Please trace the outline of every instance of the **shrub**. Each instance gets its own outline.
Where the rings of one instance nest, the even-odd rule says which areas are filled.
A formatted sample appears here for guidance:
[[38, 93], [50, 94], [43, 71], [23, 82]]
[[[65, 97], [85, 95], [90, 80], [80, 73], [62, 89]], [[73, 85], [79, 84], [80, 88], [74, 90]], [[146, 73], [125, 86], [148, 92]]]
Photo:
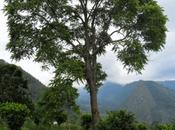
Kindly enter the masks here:
[[60, 112], [60, 113], [54, 116], [55, 121], [59, 124], [57, 125], [60, 125], [65, 122], [66, 122], [67, 118], [67, 114], [64, 112]]
[[165, 124], [158, 124], [156, 125], [154, 130], [174, 130], [173, 125]]
[[91, 127], [92, 120], [92, 116], [89, 114], [83, 114], [81, 117], [81, 125], [84, 129], [85, 130], [89, 130]]
[[17, 103], [2, 103], [0, 106], [0, 115], [1, 117], [7, 125], [8, 125], [9, 129], [14, 130], [20, 130], [24, 123], [27, 116], [28, 116], [29, 112], [29, 110], [26, 105], [19, 104]]
[[148, 129], [146, 125], [141, 123], [137, 123], [139, 124], [136, 124], [136, 130], [147, 130]]
[[119, 110], [121, 111], [117, 111], [109, 112], [107, 116], [98, 123], [97, 128], [100, 130], [133, 130], [137, 129], [135, 127], [136, 123], [135, 118], [132, 113], [130, 113], [124, 110]]

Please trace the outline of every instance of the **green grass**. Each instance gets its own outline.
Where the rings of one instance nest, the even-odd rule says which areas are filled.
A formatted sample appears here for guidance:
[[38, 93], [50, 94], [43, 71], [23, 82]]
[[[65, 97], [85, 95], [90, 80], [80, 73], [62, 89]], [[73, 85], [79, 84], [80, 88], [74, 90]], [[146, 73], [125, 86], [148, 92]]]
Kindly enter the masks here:
[[[38, 126], [30, 120], [27, 120], [22, 128], [22, 130], [82, 130], [81, 126], [77, 125], [78, 124], [64, 123], [60, 126], [55, 125], [49, 126], [40, 125]], [[9, 130], [5, 125], [4, 123], [0, 122], [0, 130]]]

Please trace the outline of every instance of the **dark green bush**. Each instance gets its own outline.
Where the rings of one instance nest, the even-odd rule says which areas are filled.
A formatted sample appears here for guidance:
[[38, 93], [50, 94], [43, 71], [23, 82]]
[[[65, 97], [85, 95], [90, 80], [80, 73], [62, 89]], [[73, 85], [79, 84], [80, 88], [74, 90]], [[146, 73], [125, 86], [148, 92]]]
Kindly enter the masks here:
[[81, 125], [84, 129], [85, 130], [89, 130], [91, 127], [92, 120], [92, 116], [89, 114], [83, 114], [81, 117]]
[[59, 124], [57, 125], [60, 125], [65, 122], [66, 122], [67, 118], [67, 114], [64, 112], [60, 112], [59, 114], [55, 115], [54, 116], [55, 121]]
[[136, 130], [148, 130], [147, 126], [145, 124], [139, 123], [137, 124], [136, 125]]
[[16, 103], [2, 103], [0, 106], [0, 116], [3, 120], [8, 126], [10, 130], [20, 130], [24, 123], [27, 116], [28, 116], [29, 112], [29, 110], [26, 105], [24, 105]]
[[156, 125], [154, 130], [174, 130], [173, 125], [167, 124], [158, 124]]
[[119, 110], [121, 111], [117, 111], [109, 112], [107, 116], [99, 122], [97, 126], [98, 130], [136, 130], [136, 125], [135, 127], [136, 123], [135, 118], [133, 114], [123, 110]]

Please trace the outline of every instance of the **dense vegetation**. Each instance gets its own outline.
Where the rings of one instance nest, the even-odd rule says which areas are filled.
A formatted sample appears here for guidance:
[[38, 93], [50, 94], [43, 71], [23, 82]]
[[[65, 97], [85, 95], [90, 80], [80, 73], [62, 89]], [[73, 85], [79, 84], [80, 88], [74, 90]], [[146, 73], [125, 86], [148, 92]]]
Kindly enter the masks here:
[[49, 65], [55, 68], [55, 76], [54, 80], [60, 82], [60, 80], [68, 79], [78, 83], [80, 81], [86, 83], [86, 87], [89, 91], [93, 126], [93, 130], [96, 130], [96, 125], [100, 119], [100, 115], [98, 107], [97, 96], [98, 89], [102, 82], [106, 78], [106, 74], [103, 71], [101, 65], [97, 60], [98, 56], [106, 53], [106, 47], [110, 45], [118, 60], [120, 60], [125, 68], [130, 72], [136, 71], [136, 72], [140, 73], [144, 66], [148, 61], [148, 52], [156, 52], [162, 49], [165, 44], [166, 30], [166, 23], [167, 19], [163, 12], [162, 8], [157, 3], [155, 0], [129, 0], [131, 1], [123, 0], [79, 0], [75, 1], [71, 0], [5, 0], [6, 4], [4, 10], [7, 16], [8, 22], [10, 40], [7, 47], [12, 54], [12, 58], [19, 60], [25, 57], [29, 58], [33, 57], [35, 61], [44, 63], [44, 65]]
[[[117, 111], [109, 112], [105, 117], [101, 119], [97, 126], [98, 130], [173, 130], [175, 129], [175, 125], [173, 122], [168, 124], [160, 124], [157, 122], [151, 123], [153, 124], [148, 124], [142, 123], [137, 121], [133, 114], [124, 110], [120, 110], [122, 111]], [[91, 130], [91, 128], [92, 124], [90, 124], [91, 118], [89, 118], [89, 114], [83, 114], [82, 119], [83, 122], [76, 122], [78, 123], [67, 121], [59, 125], [57, 124], [48, 125], [40, 124], [35, 124], [32, 120], [28, 118], [25, 122], [21, 130]], [[8, 130], [7, 127], [7, 126], [4, 122], [0, 121], [0, 129], [3, 130]], [[76, 118], [75, 118], [74, 121], [78, 119]]]
[[[166, 40], [166, 26], [167, 18], [162, 9], [155, 0], [73, 0], [5, 0], [4, 12], [6, 13], [9, 36], [9, 42], [6, 47], [12, 54], [11, 59], [20, 60], [24, 58], [33, 58], [33, 61], [43, 63], [43, 68], [55, 68], [54, 77], [50, 84], [50, 88], [46, 90], [39, 100], [36, 92], [40, 92], [41, 88], [32, 90], [28, 87], [27, 80], [34, 80], [32, 79], [27, 79], [19, 67], [13, 65], [7, 64], [0, 66], [0, 113], [2, 121], [12, 130], [20, 130], [27, 116], [37, 127], [41, 125], [42, 129], [49, 129], [55, 126], [64, 129], [70, 126], [66, 123], [76, 124], [73, 129], [80, 129], [105, 130], [144, 130], [148, 127], [137, 122], [133, 114], [126, 111], [116, 111], [108, 113], [105, 118], [101, 118], [97, 96], [99, 90], [107, 76], [103, 70], [101, 63], [98, 62], [98, 57], [106, 53], [106, 47], [110, 46], [115, 54], [117, 59], [121, 62], [124, 68], [131, 72], [135, 71], [139, 74], [144, 69], [144, 65], [148, 63], [148, 54], [159, 51], [165, 46]], [[78, 95], [77, 91], [74, 87], [74, 83], [79, 83], [83, 83], [90, 96], [90, 105], [91, 115], [82, 115], [76, 103]], [[155, 125], [153, 129], [173, 129], [172, 125]], [[166, 94], [168, 98], [151, 94], [154, 99], [168, 101], [172, 98]], [[28, 91], [33, 91], [33, 101], [29, 96]], [[160, 93], [163, 91], [151, 87], [151, 92], [159, 91]], [[136, 106], [138, 102], [132, 100], [131, 102]], [[155, 102], [159, 105], [165, 107], [161, 102]], [[128, 107], [126, 103], [122, 106]], [[142, 116], [147, 116], [145, 112]], [[74, 116], [78, 117], [76, 121]]]
[[[32, 100], [35, 101], [39, 99], [43, 92], [47, 89], [45, 85], [44, 85], [38, 80], [27, 72], [22, 69], [19, 67], [17, 68], [20, 69], [22, 71], [22, 75], [24, 79], [25, 80], [27, 81], [27, 85], [29, 90], [29, 96], [31, 96]], [[0, 66], [4, 66], [8, 64], [8, 63], [1, 59], [0, 60]], [[2, 74], [3, 76], [3, 73]]]
[[[16, 130], [23, 125], [22, 130], [68, 130], [66, 129], [75, 130], [90, 130], [92, 127], [92, 119], [91, 114], [85, 113], [80, 112], [78, 107], [76, 104], [76, 99], [78, 96], [77, 90], [72, 87], [72, 80], [61, 80], [57, 85], [53, 81], [51, 87], [45, 90], [45, 91], [38, 101], [34, 100], [33, 99], [33, 103], [37, 104], [35, 106], [35, 112], [34, 110], [32, 116], [28, 116], [29, 110], [24, 106], [20, 104], [10, 103], [6, 103], [2, 102], [0, 106], [0, 118], [1, 116], [0, 125], [0, 130], [7, 130], [11, 127]], [[145, 124], [137, 120], [136, 115], [126, 111], [122, 110], [120, 111], [116, 111], [110, 112], [102, 118], [97, 126], [99, 130], [175, 130], [175, 124], [173, 121], [166, 124], [166, 123], [153, 122], [150, 124]], [[168, 100], [169, 105], [173, 105], [171, 101], [170, 97], [173, 98], [172, 91], [162, 86], [158, 86], [161, 82], [143, 81], [136, 82], [126, 85], [127, 92], [132, 92], [132, 98], [128, 93], [128, 98], [133, 101], [133, 98], [134, 94], [138, 95], [134, 97], [136, 101], [140, 100], [139, 93], [143, 96], [145, 92], [145, 88], [152, 90], [146, 92], [153, 92], [153, 94], [156, 98], [160, 99], [165, 103], [167, 102], [163, 100]], [[6, 63], [6, 64], [1, 65], [1, 71], [11, 82], [10, 77], [13, 79], [19, 79], [12, 76], [23, 76], [21, 72], [24, 72], [20, 68], [14, 65], [10, 65]], [[99, 94], [106, 97], [109, 95], [102, 95], [107, 93], [111, 94], [116, 92], [112, 86], [113, 84], [110, 86], [108, 86], [108, 89], [102, 88], [104, 93], [102, 94], [99, 90]], [[2, 98], [7, 97], [10, 97], [10, 93], [7, 93], [6, 97], [2, 94], [1, 95]], [[0, 88], [3, 89], [3, 80], [1, 80], [1, 84]], [[12, 91], [14, 86], [16, 92], [19, 88], [12, 85]], [[116, 86], [118, 92], [122, 92], [120, 86], [118, 89]], [[134, 101], [127, 106], [131, 106], [134, 105]], [[27, 94], [32, 91], [26, 88], [28, 92]], [[128, 90], [128, 87], [135, 88]], [[9, 73], [14, 75], [9, 77]], [[172, 81], [170, 87], [172, 90]], [[18, 100], [13, 100], [14, 103]], [[7, 69], [9, 71], [3, 71]], [[126, 91], [124, 95], [127, 95]], [[28, 82], [25, 80], [21, 80], [23, 81]], [[26, 79], [31, 79], [30, 77]], [[138, 91], [133, 91], [135, 89]], [[149, 103], [153, 101], [149, 101]], [[164, 103], [162, 107], [166, 105], [164, 105]]]
[[7, 103], [9, 102], [0, 104], [0, 116], [7, 125], [10, 130], [20, 130], [24, 123], [27, 116], [29, 115], [30, 111], [27, 106], [22, 104], [16, 103]]

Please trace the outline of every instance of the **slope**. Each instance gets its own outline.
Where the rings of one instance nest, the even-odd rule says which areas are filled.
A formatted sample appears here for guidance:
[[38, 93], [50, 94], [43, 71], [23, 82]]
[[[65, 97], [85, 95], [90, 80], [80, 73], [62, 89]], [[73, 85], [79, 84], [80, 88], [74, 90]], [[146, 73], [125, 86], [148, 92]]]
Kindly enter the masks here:
[[[33, 101], [36, 101], [40, 96], [43, 91], [45, 91], [46, 87], [45, 85], [44, 85], [38, 80], [28, 73], [26, 71], [22, 70], [23, 71], [23, 75], [26, 80], [27, 80], [28, 84], [29, 91], [31, 95]], [[1, 59], [0, 60], [0, 64], [8, 64], [8, 63]]]
[[136, 83], [136, 89], [130, 95], [123, 103], [120, 108], [123, 108], [128, 110], [134, 113], [138, 119], [144, 122], [151, 123], [156, 121], [163, 122], [168, 122], [175, 117], [175, 111], [174, 113], [175, 107], [175, 92], [169, 89], [164, 87], [157, 83], [152, 81], [140, 81]]

